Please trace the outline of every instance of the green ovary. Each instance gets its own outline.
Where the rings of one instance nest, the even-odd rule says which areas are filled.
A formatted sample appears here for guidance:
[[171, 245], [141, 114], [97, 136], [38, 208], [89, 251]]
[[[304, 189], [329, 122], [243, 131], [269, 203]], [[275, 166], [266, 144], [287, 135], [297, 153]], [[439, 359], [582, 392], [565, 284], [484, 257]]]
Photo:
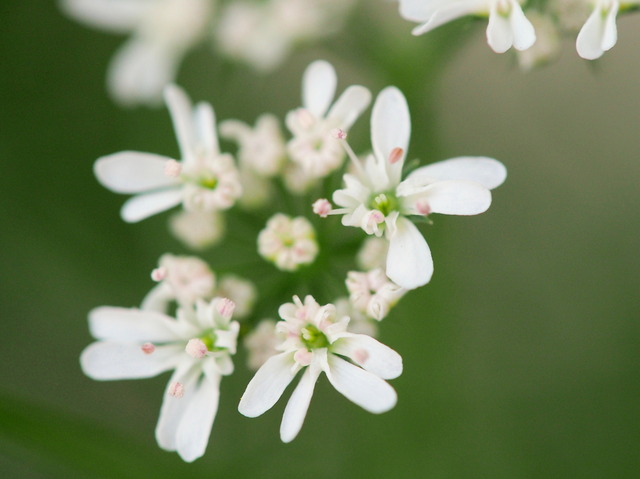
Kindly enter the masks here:
[[330, 343], [324, 333], [319, 330], [316, 326], [309, 324], [301, 330], [301, 335], [300, 337], [303, 343], [307, 348], [309, 350], [324, 348], [328, 347]]
[[397, 198], [394, 193], [390, 192], [384, 192], [380, 193], [376, 193], [372, 194], [369, 200], [368, 204], [371, 209], [376, 209], [386, 216], [390, 213], [399, 209], [399, 203]]
[[217, 187], [218, 181], [214, 176], [208, 176], [206, 177], [201, 177], [198, 181], [199, 186], [206, 189], [213, 190]]

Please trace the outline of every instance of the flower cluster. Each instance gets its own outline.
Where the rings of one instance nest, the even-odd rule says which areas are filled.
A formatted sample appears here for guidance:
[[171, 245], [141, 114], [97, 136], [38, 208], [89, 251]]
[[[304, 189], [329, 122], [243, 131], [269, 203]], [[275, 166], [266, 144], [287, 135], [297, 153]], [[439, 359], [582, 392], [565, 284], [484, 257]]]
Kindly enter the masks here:
[[[184, 91], [173, 84], [164, 90], [180, 149], [180, 159], [129, 151], [98, 158], [94, 170], [99, 182], [116, 193], [133, 194], [120, 210], [124, 221], [136, 222], [176, 206], [181, 209], [170, 220], [170, 228], [187, 246], [199, 249], [218, 242], [216, 249], [229, 259], [239, 243], [248, 247], [240, 254], [250, 281], [229, 273], [217, 275], [204, 260], [193, 256], [164, 254], [150, 276], [156, 282], [137, 309], [103, 307], [90, 312], [90, 330], [97, 340], [82, 353], [81, 362], [86, 375], [99, 380], [149, 377], [174, 369], [165, 396], [156, 433], [158, 444], [190, 462], [204, 454], [217, 408], [221, 376], [234, 373], [233, 360], [238, 345], [246, 349], [249, 369], [257, 370], [239, 401], [239, 413], [254, 418], [272, 407], [299, 372], [301, 377], [285, 408], [279, 436], [285, 443], [294, 439], [301, 429], [318, 379], [323, 372], [336, 391], [371, 413], [383, 413], [396, 405], [397, 393], [387, 381], [400, 376], [403, 367], [400, 354], [373, 338], [398, 302], [411, 290], [427, 284], [434, 273], [431, 253], [419, 224], [430, 224], [434, 214], [476, 215], [489, 209], [492, 190], [506, 179], [506, 170], [498, 160], [484, 157], [458, 157], [407, 171], [405, 165], [412, 125], [405, 96], [393, 86], [379, 92], [371, 113], [371, 151], [357, 157], [347, 140], [348, 131], [369, 105], [372, 93], [361, 85], [350, 86], [334, 101], [338, 78], [333, 67], [325, 61], [315, 61], [305, 70], [302, 83], [302, 105], [285, 115], [289, 139], [273, 114], [260, 115], [254, 126], [233, 118], [220, 122], [220, 135], [237, 144], [235, 155], [221, 152], [214, 110], [207, 102], [192, 106]], [[225, 238], [223, 220], [236, 237]]]
[[526, 69], [555, 58], [560, 48], [559, 38], [562, 33], [577, 33], [576, 48], [580, 57], [589, 60], [597, 59], [617, 43], [617, 32], [616, 19], [618, 14], [636, 9], [640, 4], [639, 0], [550, 0], [546, 2], [538, 2], [519, 0], [399, 0], [401, 17], [421, 24], [413, 30], [413, 35], [420, 35], [455, 19], [467, 16], [488, 17], [488, 25], [486, 35], [489, 46], [497, 53], [504, 53], [512, 47], [520, 51], [520, 64]]

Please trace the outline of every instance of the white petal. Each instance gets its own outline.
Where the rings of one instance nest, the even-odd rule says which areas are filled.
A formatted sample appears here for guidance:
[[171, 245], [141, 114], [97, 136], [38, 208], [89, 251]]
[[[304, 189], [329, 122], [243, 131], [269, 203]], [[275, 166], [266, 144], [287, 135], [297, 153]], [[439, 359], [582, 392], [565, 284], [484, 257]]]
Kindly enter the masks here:
[[220, 375], [215, 372], [215, 366], [212, 361], [208, 361], [202, 366], [208, 370], [197, 385], [192, 397], [182, 415], [177, 431], [176, 449], [181, 458], [187, 462], [191, 462], [203, 455], [207, 446], [218, 407], [219, 399], [219, 393]]
[[[371, 133], [373, 148], [377, 160], [384, 163], [388, 173], [389, 179], [393, 185], [397, 185], [400, 180], [405, 157], [409, 143], [411, 124], [408, 106], [405, 98], [401, 91], [394, 87], [388, 87], [380, 92], [373, 107], [371, 122]], [[392, 165], [388, 161], [389, 155], [394, 148], [401, 148], [403, 152], [401, 159]]]
[[206, 151], [216, 155], [220, 153], [216, 129], [216, 124], [215, 113], [211, 105], [203, 102], [197, 105], [195, 113], [195, 118], [196, 137]]
[[397, 220], [397, 230], [394, 236], [390, 239], [389, 250], [387, 256], [386, 273], [389, 278], [398, 285], [407, 289], [414, 289], [429, 282], [433, 273], [433, 263], [430, 251], [425, 239], [413, 223], [406, 218], [402, 217]]
[[151, 289], [142, 301], [140, 309], [147, 311], [162, 313], [167, 313], [169, 306], [169, 302], [175, 298], [175, 294], [169, 285], [164, 282], [161, 282]]
[[337, 391], [353, 402], [371, 413], [383, 413], [394, 407], [397, 401], [397, 395], [394, 389], [385, 381], [377, 376], [334, 355], [329, 353], [328, 362], [328, 367], [325, 371], [330, 382]]
[[94, 164], [94, 173], [99, 182], [105, 187], [114, 192], [128, 194], [144, 192], [177, 184], [177, 179], [167, 176], [164, 172], [166, 163], [172, 159], [170, 158], [149, 153], [129, 151], [125, 151], [98, 158]]
[[590, 60], [596, 59], [603, 55], [604, 51], [611, 48], [617, 40], [617, 31], [615, 23], [615, 15], [610, 16], [614, 9], [617, 14], [617, 3], [608, 15], [602, 16], [602, 4], [598, 4], [581, 29], [577, 37], [576, 44], [577, 51], [580, 57]]
[[173, 84], [167, 86], [164, 90], [164, 95], [165, 101], [170, 113], [183, 160], [189, 161], [193, 159], [195, 155], [195, 145], [196, 133], [192, 113], [192, 108], [190, 100], [186, 93], [181, 88]]
[[616, 19], [619, 7], [619, 1], [614, 1], [611, 6], [610, 10], [607, 15], [605, 22], [604, 29], [601, 46], [604, 51], [608, 51], [616, 44], [617, 40], [617, 32]]
[[[312, 363], [303, 374], [299, 383], [289, 400], [285, 409], [282, 420], [280, 430], [280, 436], [282, 441], [286, 443], [291, 442], [298, 434], [303, 424], [313, 393], [315, 385], [321, 370], [315, 363]], [[327, 350], [324, 350], [325, 355]]]
[[422, 176], [438, 180], [470, 180], [481, 184], [487, 188], [493, 189], [499, 186], [505, 181], [507, 174], [506, 169], [502, 163], [494, 159], [485, 157], [458, 157], [434, 163], [414, 170], [407, 178], [412, 178]]
[[65, 13], [86, 24], [94, 27], [121, 33], [126, 33], [137, 27], [142, 21], [152, 5], [146, 1], [134, 0], [113, 2], [113, 0], [64, 0], [59, 4]]
[[511, 3], [511, 13], [509, 17], [509, 20], [513, 34], [513, 44], [514, 48], [521, 51], [530, 48], [535, 43], [536, 39], [535, 29], [529, 20], [525, 16], [521, 6], [514, 0]]
[[399, 10], [400, 14], [404, 19], [423, 22], [427, 20], [439, 10], [445, 8], [449, 0], [433, 0], [426, 2], [423, 0], [400, 0]]
[[[474, 14], [481, 13], [485, 9], [486, 1], [482, 0], [471, 0], [451, 2], [448, 0], [444, 0], [437, 6], [437, 10], [431, 7], [432, 14], [428, 17], [416, 18], [418, 17], [410, 18], [408, 14], [404, 17], [411, 20], [420, 21], [428, 20], [425, 23], [413, 29], [412, 35], [420, 35], [426, 33], [444, 24], [461, 17]], [[425, 12], [408, 12], [411, 13], [430, 13], [425, 10]], [[422, 2], [427, 6], [431, 2]]]
[[[165, 389], [158, 422], [156, 426], [155, 433], [156, 439], [160, 447], [169, 451], [173, 451], [177, 450], [178, 432], [182, 418], [189, 406], [189, 404], [194, 396], [195, 388], [201, 371], [199, 366], [192, 360], [185, 360], [179, 364], [170, 379]], [[169, 392], [172, 385], [177, 382], [182, 383], [184, 390], [184, 395], [180, 398], [172, 396]]]
[[180, 338], [180, 325], [173, 319], [161, 313], [140, 310], [132, 308], [125, 308], [104, 306], [93, 309], [89, 314], [89, 327], [92, 335], [97, 339], [115, 340], [123, 342], [167, 342], [174, 341]]
[[114, 56], [109, 65], [107, 75], [107, 86], [112, 96], [123, 105], [132, 106], [141, 103], [145, 103], [155, 106], [161, 103], [163, 88], [175, 78], [181, 58], [177, 52], [155, 43], [130, 39]]
[[343, 337], [334, 342], [331, 346], [332, 352], [349, 358], [366, 370], [384, 379], [393, 379], [399, 376], [402, 372], [403, 368], [401, 356], [394, 350], [367, 335], [361, 334], [346, 333]]
[[429, 185], [424, 188], [422, 192], [411, 195], [404, 200], [413, 204], [420, 200], [425, 200], [433, 213], [447, 214], [452, 215], [475, 215], [485, 212], [491, 204], [491, 195], [490, 190], [478, 183], [461, 180], [453, 180], [449, 181], [440, 181]]
[[124, 221], [131, 223], [137, 222], [178, 205], [182, 200], [182, 192], [181, 188], [175, 188], [156, 192], [144, 194], [133, 197], [126, 201], [121, 210], [121, 216]]
[[334, 96], [337, 82], [336, 74], [332, 65], [325, 61], [320, 60], [314, 62], [308, 66], [303, 75], [303, 90], [302, 92], [303, 106], [308, 110], [317, 118], [323, 118]]
[[362, 86], [356, 85], [348, 87], [336, 101], [327, 114], [328, 118], [337, 120], [342, 128], [349, 129], [355, 121], [368, 106], [371, 100], [371, 94], [369, 90]]
[[99, 341], [91, 344], [82, 352], [80, 359], [82, 369], [85, 374], [95, 380], [112, 380], [146, 378], [155, 376], [163, 372], [174, 368], [180, 360], [183, 350], [182, 346], [157, 346], [152, 354], [147, 354], [143, 352], [139, 343], [124, 343], [108, 341]]
[[248, 417], [256, 417], [262, 414], [273, 406], [280, 397], [297, 372], [294, 368], [293, 352], [285, 352], [273, 356], [266, 361], [256, 373], [248, 385], [242, 397], [238, 408], [240, 413]]
[[513, 32], [508, 18], [506, 18], [498, 12], [495, 6], [490, 13], [488, 25], [486, 32], [487, 40], [490, 47], [497, 53], [503, 53], [510, 49], [513, 44]]

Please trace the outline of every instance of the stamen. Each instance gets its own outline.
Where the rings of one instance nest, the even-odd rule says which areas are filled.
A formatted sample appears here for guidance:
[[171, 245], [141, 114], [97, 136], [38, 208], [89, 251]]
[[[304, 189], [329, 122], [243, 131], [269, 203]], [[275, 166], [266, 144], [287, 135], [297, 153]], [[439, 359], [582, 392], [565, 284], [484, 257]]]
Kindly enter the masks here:
[[364, 168], [360, 160], [354, 152], [346, 140], [346, 132], [341, 132], [344, 134], [344, 138], [342, 138], [342, 144], [349, 158], [362, 178], [366, 178], [366, 175], [364, 171]]
[[223, 298], [219, 300], [216, 306], [219, 313], [222, 317], [226, 319], [230, 319], [234, 312], [236, 306], [234, 302], [227, 298]]
[[151, 277], [153, 281], [159, 282], [163, 280], [167, 277], [167, 272], [168, 272], [166, 267], [158, 267], [160, 268], [155, 268], [151, 273]]
[[148, 355], [153, 353], [155, 351], [155, 347], [152, 343], [148, 342], [146, 343], [144, 343], [141, 347], [142, 352]]
[[313, 212], [323, 218], [326, 218], [330, 212], [332, 208], [331, 204], [326, 198], [322, 198], [315, 201], [312, 206]]
[[342, 140], [346, 140], [347, 136], [347, 133], [343, 130], [339, 128], [337, 128], [331, 131], [332, 136], [336, 139]]
[[171, 159], [165, 163], [164, 174], [169, 177], [178, 177], [182, 171], [182, 167], [181, 163], [175, 160]]
[[404, 153], [403, 149], [399, 147], [397, 147], [392, 149], [389, 155], [388, 160], [390, 164], [394, 164], [398, 162], [402, 157]]
[[200, 359], [206, 356], [208, 352], [208, 349], [204, 342], [198, 338], [193, 338], [186, 344], [185, 350], [190, 356], [196, 359]]
[[416, 209], [418, 213], [424, 216], [428, 216], [432, 211], [430, 206], [428, 202], [425, 200], [419, 200], [416, 204]]
[[168, 394], [171, 396], [178, 398], [182, 398], [184, 395], [184, 386], [179, 382], [175, 382], [171, 383], [168, 390]]

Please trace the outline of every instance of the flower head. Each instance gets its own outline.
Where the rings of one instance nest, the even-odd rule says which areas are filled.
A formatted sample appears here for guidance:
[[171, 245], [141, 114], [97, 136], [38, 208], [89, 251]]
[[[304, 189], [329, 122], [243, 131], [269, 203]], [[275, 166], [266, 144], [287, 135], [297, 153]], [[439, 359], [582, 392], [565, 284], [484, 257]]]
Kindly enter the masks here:
[[249, 384], [239, 404], [239, 410], [244, 416], [253, 417], [261, 415], [275, 404], [291, 381], [301, 369], [305, 370], [285, 409], [280, 430], [280, 437], [285, 443], [293, 440], [301, 429], [313, 392], [315, 384], [321, 372], [325, 372], [331, 384], [343, 395], [369, 412], [380, 413], [387, 411], [395, 405], [397, 398], [395, 391], [384, 379], [393, 379], [402, 373], [402, 359], [396, 352], [368, 336], [347, 332], [349, 317], [337, 318], [335, 306], [331, 304], [320, 306], [313, 297], [307, 296], [303, 303], [298, 297], [294, 297], [294, 302], [283, 304], [278, 311], [281, 319], [276, 328], [286, 337], [277, 348], [281, 352], [268, 359], [260, 368]]
[[260, 233], [258, 237], [258, 250], [261, 256], [273, 263], [281, 270], [290, 271], [296, 271], [300, 266], [312, 263], [315, 259], [319, 251], [314, 229], [307, 219], [303, 217], [292, 218], [280, 213], [270, 218], [266, 226]]
[[364, 164], [348, 149], [357, 174], [344, 174], [345, 188], [334, 192], [333, 200], [340, 208], [332, 210], [330, 214], [343, 214], [342, 223], [346, 226], [360, 227], [368, 234], [380, 237], [384, 235], [390, 243], [386, 261], [386, 274], [395, 283], [406, 290], [427, 284], [434, 270], [429, 248], [423, 236], [407, 216], [426, 216], [432, 213], [463, 215], [479, 214], [487, 210], [491, 202], [490, 190], [503, 182], [506, 176], [506, 170], [500, 162], [490, 158], [460, 157], [419, 168], [402, 180], [402, 171], [409, 141], [411, 127], [408, 107], [402, 93], [396, 87], [388, 87], [379, 94], [374, 105], [371, 120], [371, 134], [373, 151]]
[[414, 35], [423, 34], [450, 21], [469, 15], [482, 16], [489, 16], [489, 22], [486, 33], [488, 44], [497, 53], [503, 53], [513, 47], [518, 50], [525, 50], [532, 46], [536, 40], [534, 27], [524, 14], [519, 0], [400, 0], [400, 12], [404, 19], [423, 23], [412, 31]]
[[389, 311], [400, 299], [407, 291], [389, 280], [383, 270], [379, 268], [368, 272], [362, 272], [350, 271], [347, 276], [346, 285], [350, 295], [350, 300], [354, 307], [356, 309], [370, 317], [379, 321], [386, 317]]
[[114, 307], [102, 307], [94, 309], [89, 316], [91, 334], [98, 340], [90, 345], [83, 351], [80, 360], [83, 371], [88, 376], [97, 380], [115, 380], [153, 377], [165, 371], [174, 370], [167, 386], [156, 430], [156, 438], [161, 448], [171, 451], [177, 451], [183, 460], [191, 462], [204, 454], [218, 406], [219, 384], [222, 376], [231, 374], [234, 370], [231, 356], [235, 354], [239, 324], [229, 316], [221, 314], [219, 306], [225, 299], [217, 298], [208, 303], [200, 301], [193, 306], [178, 308], [176, 319], [156, 312]]
[[188, 97], [179, 87], [172, 85], [165, 89], [165, 98], [171, 113], [182, 157], [180, 161], [149, 153], [126, 151], [99, 158], [94, 165], [94, 173], [102, 185], [117, 193], [136, 194], [122, 206], [121, 215], [126, 222], [136, 222], [182, 203], [186, 210], [208, 212], [229, 209], [242, 193], [237, 170], [231, 155], [220, 153], [215, 127], [214, 111], [208, 103], [200, 103], [192, 110]]
[[303, 77], [302, 107], [287, 114], [286, 125], [294, 136], [287, 144], [287, 150], [293, 162], [299, 166], [307, 177], [316, 178], [324, 177], [341, 166], [344, 158], [344, 152], [338, 140], [334, 137], [333, 132], [336, 128], [348, 130], [370, 102], [371, 95], [367, 89], [358, 85], [347, 88], [339, 98], [331, 105], [335, 92], [337, 80], [334, 68], [327, 61], [314, 61], [306, 70]]

